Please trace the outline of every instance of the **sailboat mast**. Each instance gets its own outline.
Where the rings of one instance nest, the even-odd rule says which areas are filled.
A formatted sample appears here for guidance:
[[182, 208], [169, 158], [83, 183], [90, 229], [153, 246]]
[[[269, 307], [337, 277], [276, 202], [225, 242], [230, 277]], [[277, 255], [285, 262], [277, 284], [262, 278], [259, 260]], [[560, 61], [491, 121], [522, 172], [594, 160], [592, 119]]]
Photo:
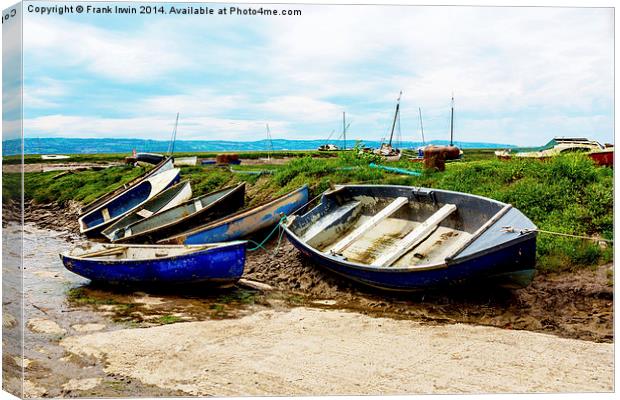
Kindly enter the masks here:
[[395, 127], [399, 111], [400, 100], [402, 95], [402, 91], [401, 90], [397, 101], [397, 103], [394, 118], [392, 126], [391, 131], [390, 137], [389, 144], [391, 147], [394, 131]]
[[268, 161], [270, 160], [270, 156], [273, 151], [274, 151], [273, 146], [272, 136], [271, 135], [268, 123], [266, 123], [267, 136], [270, 144], [270, 152], [268, 152]]
[[174, 153], [174, 147], [176, 139], [178, 124], [179, 117], [179, 113], [177, 113], [174, 130], [173, 131], [171, 140], [168, 151], [170, 156]]
[[451, 119], [450, 138], [450, 146], [454, 145], [453, 144], [453, 131], [454, 113], [454, 98], [452, 95], [451, 108]]
[[423, 127], [422, 116], [421, 112], [421, 108], [419, 106], [419, 112], [420, 122], [422, 138], [423, 145], [425, 145], [425, 141]]
[[348, 149], [347, 148], [346, 143], [346, 124], [345, 126], [346, 121], [345, 117], [345, 113], [343, 110], [343, 132], [344, 150]]

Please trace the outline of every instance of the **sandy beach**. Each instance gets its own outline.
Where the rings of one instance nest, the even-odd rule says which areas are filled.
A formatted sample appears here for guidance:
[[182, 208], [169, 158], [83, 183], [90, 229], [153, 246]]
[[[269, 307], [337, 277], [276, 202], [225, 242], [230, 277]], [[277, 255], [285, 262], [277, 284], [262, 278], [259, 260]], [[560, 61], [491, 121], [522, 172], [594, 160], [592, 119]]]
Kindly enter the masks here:
[[298, 307], [286, 312], [264, 311], [237, 320], [193, 322], [142, 329], [127, 329], [65, 338], [61, 343], [69, 352], [106, 363], [105, 373], [121, 375], [160, 387], [202, 396], [330, 395], [375, 395], [441, 393], [596, 392], [613, 390], [613, 345], [558, 338], [550, 335], [460, 324], [450, 325], [425, 325], [411, 321], [376, 318], [349, 312]]

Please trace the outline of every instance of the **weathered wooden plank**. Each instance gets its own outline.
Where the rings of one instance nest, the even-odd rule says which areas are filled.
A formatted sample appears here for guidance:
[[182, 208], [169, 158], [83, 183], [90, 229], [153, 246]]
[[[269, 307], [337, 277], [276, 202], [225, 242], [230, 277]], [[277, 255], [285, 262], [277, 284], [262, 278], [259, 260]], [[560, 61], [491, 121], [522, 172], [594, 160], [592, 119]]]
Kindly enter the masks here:
[[110, 220], [110, 216], [108, 208], [103, 208], [101, 211], [102, 215], [104, 219], [104, 221], [106, 221]]
[[152, 211], [145, 209], [139, 210], [136, 214], [144, 218], [148, 218], [154, 214]]
[[388, 252], [385, 253], [375, 260], [374, 265], [383, 266], [390, 266], [402, 256], [411, 250], [429, 236], [437, 228], [439, 224], [458, 208], [452, 204], [445, 204], [445, 205], [414, 229], [395, 245], [390, 248]]
[[446, 261], [450, 261], [464, 250], [485, 232], [502, 217], [512, 208], [512, 205], [507, 204], [494, 215], [484, 224], [471, 236], [465, 241], [460, 243], [459, 246], [454, 249], [449, 256], [446, 257]]
[[123, 246], [124, 247], [119, 247], [107, 248], [93, 252], [89, 253], [85, 253], [79, 256], [82, 258], [98, 257], [103, 256], [118, 254], [120, 254], [126, 250], [127, 250], [127, 247]]
[[367, 232], [379, 224], [379, 223], [393, 214], [403, 206], [409, 202], [408, 198], [404, 197], [398, 197], [387, 206], [374, 216], [338, 242], [336, 245], [332, 247], [331, 252], [337, 254], [343, 251]]

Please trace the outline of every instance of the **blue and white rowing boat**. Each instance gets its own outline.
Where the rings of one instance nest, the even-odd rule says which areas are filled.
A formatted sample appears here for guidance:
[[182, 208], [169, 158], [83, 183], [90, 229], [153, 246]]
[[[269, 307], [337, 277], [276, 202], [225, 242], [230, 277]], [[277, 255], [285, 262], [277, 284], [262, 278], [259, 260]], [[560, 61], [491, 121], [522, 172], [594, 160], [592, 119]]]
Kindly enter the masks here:
[[110, 225], [128, 213], [141, 206], [147, 201], [166, 189], [177, 183], [180, 179], [179, 175], [180, 169], [173, 168], [148, 177], [126, 190], [78, 218], [80, 232], [88, 236], [94, 236], [100, 233], [102, 229]]
[[298, 189], [261, 205], [250, 208], [174, 236], [160, 240], [159, 244], [197, 244], [223, 242], [246, 237], [261, 230], [274, 226], [279, 223], [283, 216], [290, 215], [307, 204], [309, 195], [308, 187], [305, 185]]
[[100, 232], [109, 240], [114, 242], [118, 231], [124, 231], [128, 226], [150, 219], [159, 214], [177, 206], [182, 203], [190, 199], [192, 195], [191, 185], [189, 180], [185, 180], [163, 191], [149, 200], [139, 207], [130, 212]]
[[207, 284], [220, 287], [231, 286], [243, 275], [247, 242], [243, 241], [230, 242], [195, 246], [171, 245], [127, 245], [90, 243], [83, 247], [76, 247], [69, 253], [59, 255], [63, 264], [70, 271], [96, 282], [108, 284], [136, 286], [176, 285], [185, 284]]

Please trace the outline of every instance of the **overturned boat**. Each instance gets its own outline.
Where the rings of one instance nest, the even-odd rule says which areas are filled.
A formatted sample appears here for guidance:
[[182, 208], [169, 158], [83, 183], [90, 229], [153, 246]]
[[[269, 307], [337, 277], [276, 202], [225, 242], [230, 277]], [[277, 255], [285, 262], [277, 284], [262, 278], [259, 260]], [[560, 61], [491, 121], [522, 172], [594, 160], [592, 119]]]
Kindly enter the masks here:
[[246, 237], [261, 230], [274, 226], [280, 222], [282, 217], [293, 214], [308, 203], [309, 191], [306, 184], [300, 188], [270, 201], [223, 218], [172, 237], [161, 240], [157, 243], [166, 244], [198, 244], [220, 242]]
[[487, 278], [498, 278], [504, 283], [515, 286], [527, 285], [533, 279], [536, 253], [536, 226], [518, 210], [505, 203], [474, 195], [449, 191], [401, 186], [363, 185], [338, 186], [323, 195], [320, 204], [301, 216], [290, 217], [284, 228], [289, 241], [303, 253], [324, 268], [366, 285], [383, 289], [408, 291]]
[[88, 236], [94, 236], [100, 233], [103, 229], [140, 206], [161, 192], [179, 181], [179, 169], [174, 168], [148, 177], [132, 187], [107, 201], [91, 211], [78, 218], [80, 232]]
[[95, 282], [108, 284], [137, 286], [193, 284], [207, 284], [220, 287], [231, 286], [242, 276], [245, 262], [246, 241], [194, 246], [129, 245], [87, 243], [84, 247], [76, 247], [71, 252], [59, 255], [68, 270]]
[[149, 200], [139, 207], [130, 212], [102, 231], [102, 235], [114, 242], [116, 232], [124, 231], [129, 226], [149, 218], [159, 213], [175, 207], [191, 198], [192, 194], [191, 186], [189, 180], [185, 180], [163, 191]]
[[209, 193], [190, 200], [130, 225], [121, 226], [117, 229], [109, 228], [102, 233], [112, 241], [120, 243], [127, 242], [153, 242], [204, 224], [235, 212], [244, 205], [245, 183], [240, 184]]

